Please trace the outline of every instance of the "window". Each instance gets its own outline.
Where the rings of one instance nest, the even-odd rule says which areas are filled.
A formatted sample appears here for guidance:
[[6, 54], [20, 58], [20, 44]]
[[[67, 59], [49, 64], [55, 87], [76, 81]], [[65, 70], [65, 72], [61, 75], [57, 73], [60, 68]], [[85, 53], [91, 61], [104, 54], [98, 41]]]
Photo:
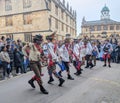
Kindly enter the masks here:
[[68, 22], [68, 15], [66, 13], [66, 22]]
[[24, 41], [27, 42], [32, 42], [32, 34], [30, 33], [25, 33], [24, 36]]
[[51, 11], [51, 0], [48, 0], [48, 7]]
[[59, 20], [55, 19], [55, 28], [58, 29], [58, 21]]
[[32, 4], [31, 0], [23, 0], [23, 8], [29, 8], [33, 5]]
[[120, 26], [118, 24], [116, 27], [116, 30], [120, 30]]
[[90, 31], [95, 31], [95, 27], [94, 26], [90, 26], [89, 30], [90, 28]]
[[97, 31], [101, 31], [101, 26], [97, 26]]
[[64, 30], [64, 25], [65, 24], [61, 23], [62, 29], [63, 32]]
[[73, 20], [70, 18], [70, 25], [72, 25]]
[[12, 10], [12, 4], [11, 0], [5, 0], [5, 11], [8, 11]]
[[110, 27], [110, 30], [114, 30], [114, 26], [112, 24]]
[[66, 32], [68, 32], [68, 26], [66, 24]]
[[65, 11], [61, 10], [61, 18], [64, 19], [64, 12]]
[[108, 26], [103, 26], [103, 30], [108, 30]]
[[55, 12], [57, 16], [58, 14], [58, 6], [55, 6]]
[[50, 29], [52, 25], [51, 22], [51, 16], [49, 19], [49, 23]]
[[6, 19], [6, 26], [12, 26], [13, 24], [12, 16], [7, 16]]
[[25, 26], [27, 24], [32, 24], [32, 22], [31, 13], [26, 13], [28, 14], [24, 14], [23, 17], [24, 22]]

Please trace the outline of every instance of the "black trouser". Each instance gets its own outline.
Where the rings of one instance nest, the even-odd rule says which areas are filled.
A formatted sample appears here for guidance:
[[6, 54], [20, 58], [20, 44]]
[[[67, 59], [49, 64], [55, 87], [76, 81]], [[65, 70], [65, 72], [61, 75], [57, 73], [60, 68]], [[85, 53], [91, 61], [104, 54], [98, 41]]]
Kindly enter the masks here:
[[73, 61], [73, 65], [76, 69], [76, 61]]
[[117, 58], [116, 56], [117, 60], [116, 59], [117, 63], [120, 63], [120, 53], [117, 53]]
[[65, 66], [66, 71], [69, 72], [70, 72], [69, 67], [69, 62], [67, 62], [63, 61], [63, 62]]
[[23, 73], [23, 71], [22, 66], [16, 66], [16, 73], [20, 73], [19, 69], [21, 69], [21, 73]]
[[8, 63], [4, 61], [2, 62], [3, 72], [3, 77], [5, 77], [6, 71], [9, 76], [10, 73], [10, 69], [6, 68], [8, 67]]
[[93, 66], [92, 61], [92, 56], [90, 55], [86, 55], [86, 67]]
[[13, 61], [11, 61], [10, 64], [10, 72], [12, 72], [13, 68]]

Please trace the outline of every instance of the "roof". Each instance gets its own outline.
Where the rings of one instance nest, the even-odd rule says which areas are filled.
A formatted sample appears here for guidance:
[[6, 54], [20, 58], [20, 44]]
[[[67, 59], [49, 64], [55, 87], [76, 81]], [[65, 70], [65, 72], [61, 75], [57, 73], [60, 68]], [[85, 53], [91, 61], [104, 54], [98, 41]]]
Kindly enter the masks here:
[[82, 26], [91, 26], [92, 25], [93, 26], [98, 25], [102, 25], [115, 24], [120, 24], [120, 22], [115, 21], [110, 19], [104, 19], [102, 20], [90, 21], [86, 21], [82, 23]]
[[106, 5], [102, 8], [101, 12], [108, 11], [109, 12], [110, 11], [108, 7]]

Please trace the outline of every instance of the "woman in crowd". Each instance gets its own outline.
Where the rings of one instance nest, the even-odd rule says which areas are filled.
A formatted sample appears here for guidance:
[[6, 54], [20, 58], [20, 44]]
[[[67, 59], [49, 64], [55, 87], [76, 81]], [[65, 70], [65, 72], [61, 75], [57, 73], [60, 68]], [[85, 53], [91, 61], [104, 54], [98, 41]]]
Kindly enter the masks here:
[[9, 69], [10, 63], [10, 58], [8, 53], [7, 50], [6, 46], [2, 46], [1, 49], [0, 58], [2, 62], [3, 74], [3, 79], [7, 78], [6, 77], [6, 72], [8, 75], [9, 78], [10, 71], [10, 67]]

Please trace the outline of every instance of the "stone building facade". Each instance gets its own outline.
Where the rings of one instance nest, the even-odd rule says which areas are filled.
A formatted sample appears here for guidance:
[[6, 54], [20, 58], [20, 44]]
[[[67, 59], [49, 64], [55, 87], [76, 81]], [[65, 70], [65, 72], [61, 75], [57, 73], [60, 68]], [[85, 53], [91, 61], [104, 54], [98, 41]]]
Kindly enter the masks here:
[[30, 42], [35, 34], [42, 34], [45, 40], [46, 35], [48, 35], [52, 33], [53, 31], [57, 31], [56, 38], [59, 39], [59, 40], [64, 38], [65, 36], [65, 34], [71, 34], [72, 37], [76, 36], [76, 13], [73, 9], [72, 11], [72, 7], [69, 7], [69, 3], [67, 3], [66, 5], [65, 0], [62, 1], [58, 0], [0, 0], [0, 36], [5, 35], [10, 37], [14, 39], [15, 40], [20, 39], [27, 42]]
[[85, 16], [82, 21], [81, 32], [82, 36], [87, 36], [91, 38], [101, 39], [102, 38], [116, 37], [119, 38], [120, 36], [120, 22], [115, 21], [111, 19], [110, 20], [110, 16], [109, 12], [111, 11], [109, 9], [106, 5], [102, 8], [101, 13], [101, 20], [91, 21], [86, 21], [85, 18]]

